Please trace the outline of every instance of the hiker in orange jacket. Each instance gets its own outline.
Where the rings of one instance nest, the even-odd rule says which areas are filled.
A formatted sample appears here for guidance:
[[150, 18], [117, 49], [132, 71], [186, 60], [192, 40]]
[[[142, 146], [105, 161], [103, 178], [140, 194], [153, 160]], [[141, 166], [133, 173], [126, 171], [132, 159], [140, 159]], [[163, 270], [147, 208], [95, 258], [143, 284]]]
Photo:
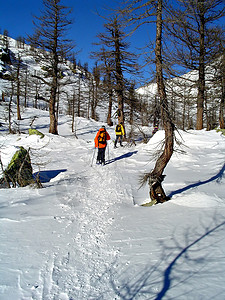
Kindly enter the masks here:
[[99, 130], [94, 140], [95, 144], [95, 147], [98, 148], [97, 163], [103, 164], [104, 166], [105, 162], [105, 152], [107, 144], [107, 140], [110, 140], [110, 137], [107, 131], [106, 130], [104, 124]]

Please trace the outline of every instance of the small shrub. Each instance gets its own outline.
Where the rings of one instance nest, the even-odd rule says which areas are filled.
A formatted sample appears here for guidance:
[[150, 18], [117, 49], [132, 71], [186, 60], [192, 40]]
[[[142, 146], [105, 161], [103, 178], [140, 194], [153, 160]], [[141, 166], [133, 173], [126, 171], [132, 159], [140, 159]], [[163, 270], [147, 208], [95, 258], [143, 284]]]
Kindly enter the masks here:
[[225, 134], [225, 129], [216, 129], [216, 132], [221, 132], [224, 136]]

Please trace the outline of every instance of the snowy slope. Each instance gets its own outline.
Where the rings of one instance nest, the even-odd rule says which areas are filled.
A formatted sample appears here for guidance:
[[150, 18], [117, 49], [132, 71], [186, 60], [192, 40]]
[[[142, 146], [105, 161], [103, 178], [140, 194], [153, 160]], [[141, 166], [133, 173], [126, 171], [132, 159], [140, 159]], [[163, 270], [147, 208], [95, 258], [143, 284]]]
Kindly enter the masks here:
[[[6, 48], [3, 35], [0, 34], [0, 100], [2, 96], [4, 92], [5, 98], [10, 97], [12, 93], [12, 82], [6, 79], [6, 75], [16, 77], [18, 65], [18, 60], [20, 60], [20, 92], [21, 104], [23, 103], [25, 95], [25, 87], [26, 89], [27, 106], [33, 107], [36, 97], [38, 97], [38, 107], [46, 108], [46, 101], [50, 96], [49, 86], [35, 76], [43, 78], [45, 82], [49, 82], [50, 78], [45, 70], [47, 69], [46, 60], [41, 58], [43, 54], [37, 49], [33, 50], [30, 46], [24, 43], [19, 43], [15, 40], [13, 38], [7, 37], [8, 49], [8, 54], [10, 57], [10, 63], [4, 63], [1, 59], [1, 52], [6, 52]], [[62, 113], [68, 113], [68, 101], [71, 101], [73, 94], [78, 94], [78, 90], [82, 91], [83, 96], [88, 92], [90, 83], [89, 80], [92, 80], [92, 75], [81, 67], [75, 65], [71, 61], [66, 60], [58, 66], [61, 74], [59, 81], [60, 88], [59, 89], [59, 111]], [[16, 98], [16, 83], [14, 83], [14, 98]], [[39, 53], [37, 58], [36, 52]], [[45, 99], [45, 101], [41, 100]]]
[[[18, 146], [32, 147], [31, 155], [35, 173], [40, 168], [44, 189], [34, 189], [30, 187], [0, 190], [0, 239], [0, 300], [43, 300], [140, 299], [225, 299], [224, 277], [225, 273], [225, 211], [224, 166], [225, 138], [214, 131], [182, 132], [184, 154], [179, 151], [175, 153], [165, 171], [166, 177], [164, 184], [165, 191], [173, 197], [169, 202], [151, 207], [141, 207], [140, 204], [148, 201], [148, 186], [139, 189], [138, 179], [143, 172], [150, 171], [154, 164], [151, 160], [153, 151], [160, 146], [159, 141], [163, 139], [163, 132], [159, 131], [147, 144], [114, 149], [112, 140], [106, 153], [107, 164], [103, 167], [91, 162], [95, 153], [93, 140], [101, 124], [94, 121], [81, 118], [76, 119], [78, 140], [71, 133], [69, 117], [59, 117], [59, 137], [48, 134], [48, 113], [26, 108], [20, 125], [24, 134], [8, 136], [1, 126], [0, 131], [1, 158], [6, 160], [13, 147]], [[32, 125], [47, 135], [43, 139], [26, 134], [28, 126], [34, 114], [38, 116]], [[115, 139], [113, 128], [108, 128], [110, 136]]]

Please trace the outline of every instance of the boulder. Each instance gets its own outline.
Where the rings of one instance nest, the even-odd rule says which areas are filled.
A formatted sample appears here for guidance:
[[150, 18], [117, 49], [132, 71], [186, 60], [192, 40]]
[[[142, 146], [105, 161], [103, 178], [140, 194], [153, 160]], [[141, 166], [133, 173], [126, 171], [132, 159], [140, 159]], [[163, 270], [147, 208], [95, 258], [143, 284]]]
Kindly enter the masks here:
[[16, 184], [17, 184], [22, 187], [26, 186], [35, 182], [35, 181], [32, 174], [33, 173], [30, 156], [28, 151], [24, 148], [20, 146], [20, 149], [15, 153], [6, 169], [5, 169], [4, 173], [4, 177], [0, 181], [1, 186], [4, 187], [7, 185], [9, 186], [9, 183], [12, 182], [12, 183], [15, 188]]
[[41, 137], [39, 138], [44, 138], [44, 134], [39, 131], [36, 129], [29, 129], [29, 135], [37, 135]]

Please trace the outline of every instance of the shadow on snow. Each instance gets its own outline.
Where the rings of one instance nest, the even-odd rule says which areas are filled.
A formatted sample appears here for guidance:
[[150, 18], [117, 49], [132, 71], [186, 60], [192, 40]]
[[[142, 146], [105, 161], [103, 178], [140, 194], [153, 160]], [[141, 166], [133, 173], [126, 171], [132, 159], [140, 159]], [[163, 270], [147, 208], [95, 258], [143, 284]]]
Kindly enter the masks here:
[[110, 160], [106, 161], [106, 165], [109, 164], [110, 164], [116, 161], [126, 158], [128, 158], [137, 153], [139, 151], [132, 151], [134, 152], [129, 152], [117, 157], [116, 157], [112, 159], [108, 159]]
[[41, 183], [45, 183], [50, 182], [50, 180], [54, 178], [59, 174], [62, 172], [64, 172], [68, 170], [66, 169], [62, 169], [60, 170], [54, 170], [42, 171], [34, 173], [33, 176], [36, 180], [37, 176], [39, 176], [39, 178], [41, 182]]
[[[209, 280], [214, 274], [212, 270], [212, 264], [216, 262], [217, 257], [212, 258], [212, 254], [217, 246], [217, 244], [221, 239], [221, 235], [224, 230], [225, 222], [223, 216], [216, 214], [211, 221], [209, 217], [205, 223], [201, 222], [201, 226], [185, 229], [183, 233], [184, 238], [181, 242], [175, 231], [169, 239], [170, 243], [168, 245], [168, 240], [160, 240], [158, 248], [160, 255], [152, 260], [153, 264], [148, 264], [141, 270], [137, 271], [131, 266], [128, 267], [121, 265], [116, 261], [106, 269], [104, 274], [100, 277], [96, 283], [100, 285], [101, 294], [94, 294], [93, 290], [87, 299], [106, 299], [108, 292], [113, 291], [118, 298], [113, 297], [113, 299], [129, 300], [142, 299], [154, 300], [171, 299], [178, 299], [183, 296], [183, 299], [193, 299], [193, 295], [197, 295], [196, 300], [207, 285]], [[209, 296], [212, 299], [219, 295], [224, 294], [225, 289], [223, 285], [218, 285], [219, 289], [215, 288]], [[205, 284], [197, 290], [191, 288], [194, 281], [200, 277]], [[74, 289], [69, 297], [72, 300], [78, 299], [77, 294], [77, 290]], [[104, 284], [109, 281], [110, 287], [109, 291], [104, 290]], [[223, 268], [218, 275], [220, 283], [223, 276]]]
[[220, 171], [215, 175], [208, 179], [204, 181], [199, 181], [189, 185], [183, 188], [179, 189], [175, 191], [173, 191], [168, 195], [170, 198], [175, 195], [186, 191], [192, 188], [200, 186], [211, 182], [215, 180], [218, 182], [222, 179], [225, 169], [225, 164], [224, 164]]
[[[202, 227], [197, 229], [193, 228], [190, 231], [184, 232], [184, 242], [178, 241], [175, 236], [175, 231], [171, 239], [175, 245], [167, 245], [167, 241], [159, 241], [159, 248], [161, 252], [161, 258], [153, 266], [148, 266], [138, 273], [133, 272], [133, 276], [130, 278], [123, 278], [123, 274], [117, 274], [111, 278], [111, 285], [115, 293], [123, 300], [140, 299], [146, 299], [163, 300], [169, 291], [174, 291], [174, 298], [168, 296], [168, 299], [178, 299], [180, 293], [178, 287], [181, 285], [185, 285], [182, 292], [185, 299], [190, 299], [193, 295], [193, 291], [187, 287], [192, 283], [193, 278], [200, 276], [203, 277], [212, 276], [211, 264], [213, 248], [216, 242], [220, 240], [220, 235], [218, 236], [218, 231], [223, 232], [225, 224], [223, 220], [223, 216], [220, 217], [221, 221], [217, 221], [218, 216], [215, 216], [210, 225], [201, 223]], [[196, 249], [204, 250], [202, 255], [196, 252]], [[225, 287], [221, 288], [220, 293], [223, 293]], [[219, 293], [215, 288], [214, 295]], [[119, 282], [114, 282], [117, 277]], [[223, 271], [221, 269], [221, 277]], [[206, 259], [209, 255], [209, 260]], [[132, 274], [132, 271], [128, 273]], [[200, 289], [198, 292], [201, 293]]]

